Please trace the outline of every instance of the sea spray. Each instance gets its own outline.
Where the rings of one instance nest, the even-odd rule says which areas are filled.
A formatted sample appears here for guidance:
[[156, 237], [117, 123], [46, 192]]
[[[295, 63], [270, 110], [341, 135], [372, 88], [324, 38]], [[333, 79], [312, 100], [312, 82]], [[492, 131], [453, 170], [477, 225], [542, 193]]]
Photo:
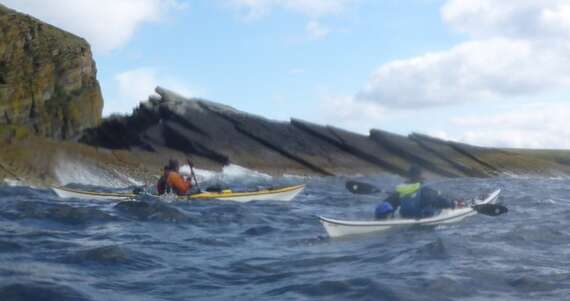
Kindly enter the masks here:
[[71, 183], [87, 185], [91, 185], [114, 188], [123, 188], [131, 186], [134, 184], [129, 181], [125, 180], [125, 176], [118, 176], [116, 173], [86, 162], [79, 162], [75, 160], [60, 157], [57, 161], [54, 171], [55, 177], [61, 185], [66, 185]]
[[[224, 167], [221, 172], [216, 172], [202, 169], [194, 168], [194, 171], [199, 182], [230, 183], [236, 183], [236, 182], [244, 184], [249, 183], [264, 182], [272, 180], [271, 176], [264, 173], [253, 170], [234, 164], [229, 165]], [[180, 168], [180, 173], [187, 176], [191, 176], [191, 170], [189, 165], [182, 165]]]
[[7, 186], [14, 187], [16, 187], [21, 186], [19, 187], [29, 186], [23, 182], [19, 180], [9, 178], [5, 178], [4, 180], [3, 178], [3, 183]]

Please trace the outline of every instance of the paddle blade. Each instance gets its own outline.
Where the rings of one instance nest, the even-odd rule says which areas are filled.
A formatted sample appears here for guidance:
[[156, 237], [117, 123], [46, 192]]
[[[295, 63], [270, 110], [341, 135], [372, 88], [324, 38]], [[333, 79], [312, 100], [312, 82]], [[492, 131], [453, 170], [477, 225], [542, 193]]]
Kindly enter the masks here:
[[381, 190], [370, 184], [356, 181], [347, 181], [345, 187], [351, 192], [357, 194], [370, 194], [377, 193], [381, 192]]
[[474, 210], [481, 214], [487, 215], [490, 216], [497, 216], [508, 212], [508, 210], [506, 206], [495, 204], [479, 204], [481, 205], [476, 205], [472, 207]]

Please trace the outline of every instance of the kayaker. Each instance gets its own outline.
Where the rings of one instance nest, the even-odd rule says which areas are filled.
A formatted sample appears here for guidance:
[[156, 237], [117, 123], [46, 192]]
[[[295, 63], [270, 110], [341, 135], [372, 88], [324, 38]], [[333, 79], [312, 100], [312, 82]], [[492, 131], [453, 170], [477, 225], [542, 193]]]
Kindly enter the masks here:
[[[179, 164], [177, 160], [171, 159], [168, 164], [165, 168], [163, 177], [165, 178], [164, 193], [168, 192], [170, 190], [175, 193], [179, 195], [183, 195], [188, 194], [192, 186], [191, 178], [187, 180], [179, 174]], [[159, 183], [157, 183], [157, 188], [162, 188], [158, 186], [161, 185], [159, 178]], [[159, 194], [161, 194], [160, 191], [159, 189]]]
[[403, 184], [397, 186], [394, 192], [380, 204], [376, 208], [375, 213], [376, 219], [382, 219], [394, 215], [395, 211], [399, 208], [399, 213], [401, 217], [419, 219], [433, 216], [438, 213], [441, 209], [450, 208], [455, 208], [455, 202], [444, 198], [439, 191], [430, 188], [423, 185], [424, 180], [421, 168], [415, 165], [411, 165], [407, 175], [407, 181]]

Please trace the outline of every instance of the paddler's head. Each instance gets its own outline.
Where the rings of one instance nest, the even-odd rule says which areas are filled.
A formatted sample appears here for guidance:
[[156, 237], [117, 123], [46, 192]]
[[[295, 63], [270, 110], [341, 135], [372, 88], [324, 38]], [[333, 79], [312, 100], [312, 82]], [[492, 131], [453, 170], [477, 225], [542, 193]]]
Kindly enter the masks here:
[[168, 167], [167, 165], [168, 170], [177, 172], [179, 169], [179, 162], [175, 159], [170, 159], [169, 162]]
[[414, 164], [412, 165], [411, 165], [407, 173], [407, 177], [409, 182], [422, 182], [424, 181], [422, 168]]

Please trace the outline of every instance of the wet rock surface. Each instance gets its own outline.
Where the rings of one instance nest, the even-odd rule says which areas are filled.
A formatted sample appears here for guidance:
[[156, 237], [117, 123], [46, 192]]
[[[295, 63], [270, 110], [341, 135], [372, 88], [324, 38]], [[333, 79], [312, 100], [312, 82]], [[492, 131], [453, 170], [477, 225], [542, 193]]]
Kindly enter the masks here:
[[31, 135], [35, 135], [59, 139], [70, 139], [78, 136], [83, 129], [95, 126], [100, 122], [103, 102], [99, 84], [96, 78], [96, 68], [89, 45], [85, 40], [48, 24], [0, 5], [0, 142], [19, 140]]
[[570, 173], [570, 152], [486, 148], [438, 139], [420, 134], [401, 136], [373, 128], [368, 135], [350, 132], [331, 125], [320, 125], [297, 119], [277, 121], [239, 111], [229, 106], [201, 99], [189, 99], [161, 87], [156, 88], [156, 95], [143, 102], [128, 116], [112, 116], [100, 121], [103, 101], [89, 44], [83, 39], [29, 16], [0, 5], [0, 148], [0, 178], [44, 185], [64, 184], [84, 177], [82, 184], [90, 184], [93, 173], [117, 175], [110, 183], [97, 183], [103, 186], [119, 181], [132, 184], [131, 177], [153, 184], [169, 158], [177, 158], [184, 163], [189, 156], [199, 168], [217, 171], [231, 163], [273, 175], [295, 174], [313, 176], [393, 174], [403, 176], [412, 164], [424, 168], [427, 177], [488, 177], [503, 174], [524, 174], [558, 176]]
[[568, 165], [543, 157], [534, 156], [532, 152], [523, 154], [519, 152], [493, 148], [484, 148], [442, 140], [420, 134], [401, 136], [373, 128], [368, 135], [358, 134], [334, 127], [315, 124], [303, 120], [277, 121], [239, 111], [231, 107], [202, 99], [186, 98], [158, 86], [156, 92], [160, 97], [154, 96], [139, 106], [132, 115], [107, 120], [99, 127], [87, 130], [80, 141], [93, 146], [114, 149], [155, 151], [162, 149], [170, 149], [221, 165], [232, 163], [273, 174], [341, 175], [390, 173], [404, 176], [411, 165], [421, 166], [431, 177], [489, 177], [505, 172], [539, 174], [561, 174], [570, 171]]

